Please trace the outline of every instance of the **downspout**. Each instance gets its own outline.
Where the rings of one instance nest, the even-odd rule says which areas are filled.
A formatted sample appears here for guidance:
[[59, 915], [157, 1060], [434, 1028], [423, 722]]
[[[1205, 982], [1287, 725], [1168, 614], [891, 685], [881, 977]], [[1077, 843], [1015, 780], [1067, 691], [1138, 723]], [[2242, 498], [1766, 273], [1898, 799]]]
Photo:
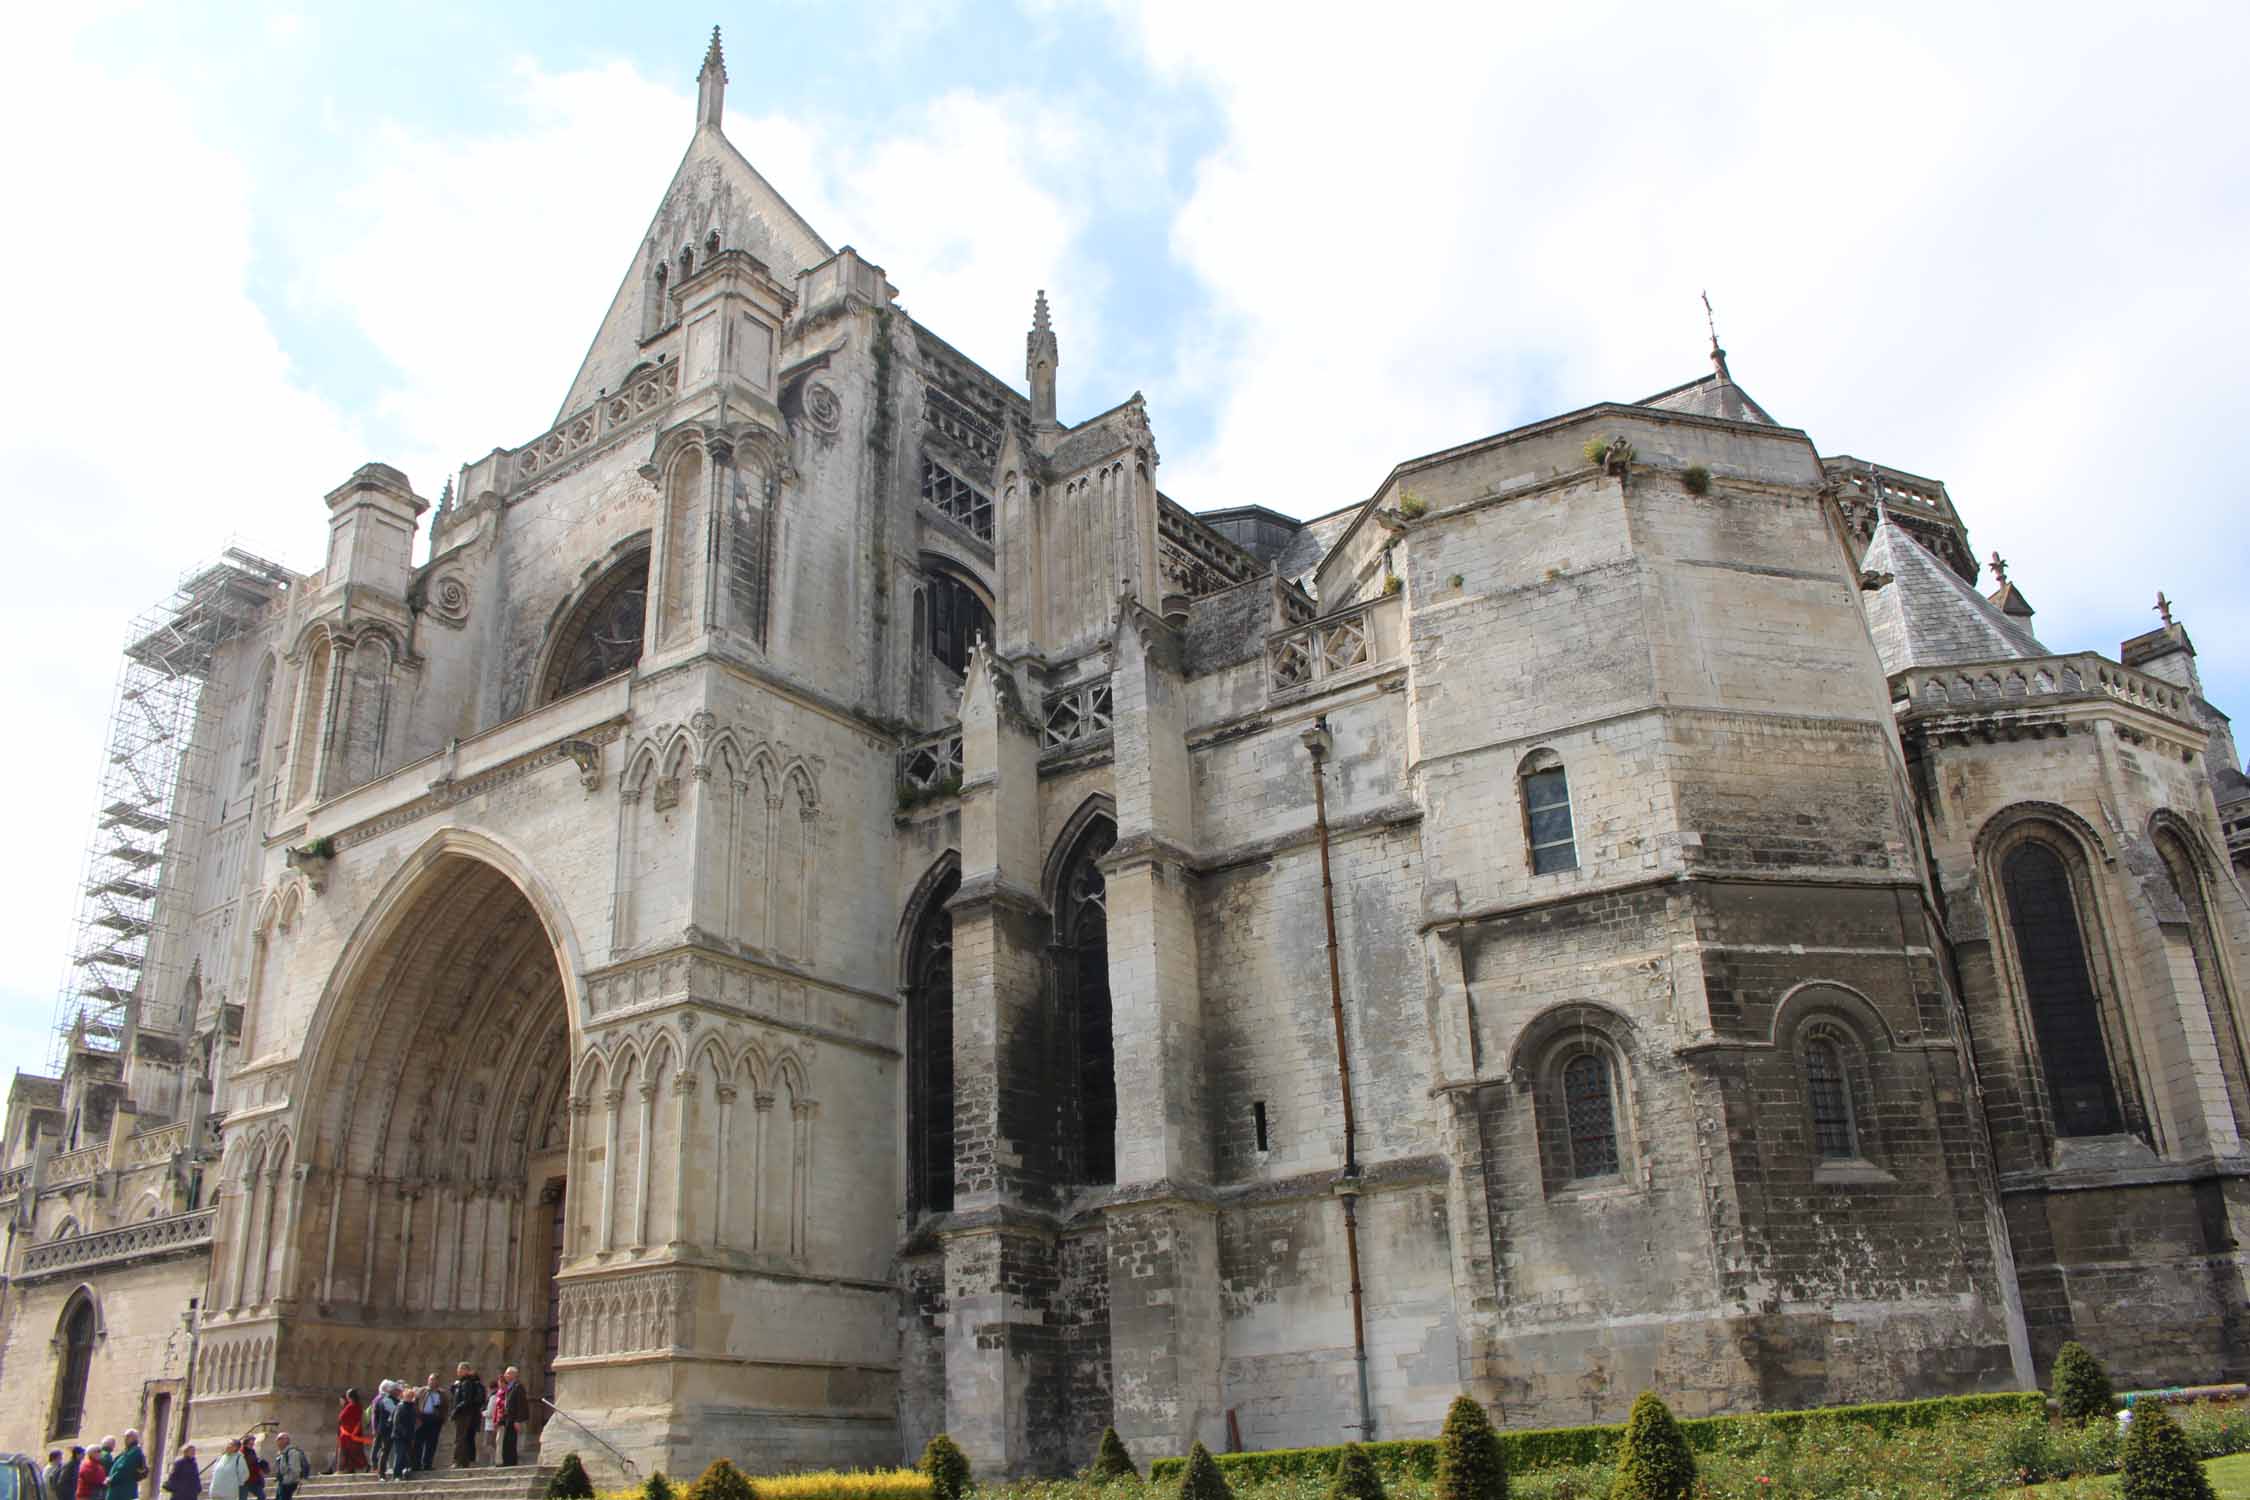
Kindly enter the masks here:
[[1325, 814], [1324, 763], [1333, 746], [1324, 714], [1299, 736], [1311, 755], [1315, 806], [1315, 829], [1320, 858], [1327, 961], [1344, 1134], [1344, 1167], [1336, 1192], [1342, 1206], [1348, 1265], [1361, 1442], [1374, 1440], [1374, 1431], [1370, 1394], [1356, 1205], [1360, 1190], [1360, 1175], [1356, 1152], [1356, 1121], [1343, 1009], [1328, 826]]

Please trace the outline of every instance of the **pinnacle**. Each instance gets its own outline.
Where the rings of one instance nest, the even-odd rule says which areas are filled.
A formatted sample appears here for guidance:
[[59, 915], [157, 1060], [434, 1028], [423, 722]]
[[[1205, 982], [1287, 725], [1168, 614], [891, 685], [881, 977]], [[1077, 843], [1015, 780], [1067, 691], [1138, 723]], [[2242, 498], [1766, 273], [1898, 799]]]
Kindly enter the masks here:
[[702, 66], [702, 73], [717, 72], [723, 81], [726, 77], [720, 28], [715, 24], [712, 29], [711, 39]]
[[1049, 307], [1046, 292], [1042, 289], [1036, 294], [1033, 332], [1051, 332]]

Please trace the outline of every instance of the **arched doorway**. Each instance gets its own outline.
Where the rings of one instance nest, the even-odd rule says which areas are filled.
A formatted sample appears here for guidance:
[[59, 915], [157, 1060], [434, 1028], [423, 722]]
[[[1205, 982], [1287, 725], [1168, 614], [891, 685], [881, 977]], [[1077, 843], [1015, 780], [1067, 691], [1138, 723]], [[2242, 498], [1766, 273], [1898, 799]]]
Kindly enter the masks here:
[[569, 1158], [570, 1026], [561, 947], [521, 887], [501, 868], [452, 844], [419, 866], [345, 973], [316, 1039], [300, 1141], [316, 1167], [275, 1277], [313, 1317], [293, 1319], [286, 1383], [339, 1389], [390, 1375], [413, 1380], [469, 1360], [488, 1378], [512, 1362], [532, 1381], [534, 1398], [553, 1395], [555, 1241]]

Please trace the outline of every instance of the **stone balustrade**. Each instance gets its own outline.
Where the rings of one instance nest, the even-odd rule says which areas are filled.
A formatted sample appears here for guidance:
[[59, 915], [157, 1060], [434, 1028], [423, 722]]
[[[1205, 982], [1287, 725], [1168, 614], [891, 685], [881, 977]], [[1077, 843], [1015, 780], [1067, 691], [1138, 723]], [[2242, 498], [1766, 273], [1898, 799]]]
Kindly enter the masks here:
[[55, 1187], [88, 1180], [106, 1166], [107, 1149], [105, 1144], [86, 1147], [54, 1156], [49, 1161], [44, 1181], [46, 1187]]
[[1113, 694], [1111, 677], [1104, 675], [1046, 695], [1043, 704], [1040, 747], [1042, 755], [1076, 749], [1108, 738], [1112, 731]]
[[963, 773], [961, 730], [957, 724], [951, 724], [902, 748], [898, 755], [897, 782], [901, 798], [914, 799], [945, 795], [958, 791]]
[[1384, 595], [1270, 634], [1266, 653], [1269, 696], [1296, 696], [1316, 691], [1335, 681], [1357, 677], [1399, 661], [1402, 655], [1403, 609], [1398, 595]]
[[2174, 685], [2090, 653], [1916, 669], [1893, 675], [1893, 700], [1906, 703], [1914, 714], [1988, 710], [2037, 700], [2099, 696], [2139, 706], [2192, 724], [2194, 720], [2187, 693]]
[[20, 1281], [40, 1276], [76, 1271], [91, 1266], [195, 1248], [208, 1244], [213, 1236], [217, 1209], [208, 1208], [28, 1247], [24, 1252], [15, 1279]]

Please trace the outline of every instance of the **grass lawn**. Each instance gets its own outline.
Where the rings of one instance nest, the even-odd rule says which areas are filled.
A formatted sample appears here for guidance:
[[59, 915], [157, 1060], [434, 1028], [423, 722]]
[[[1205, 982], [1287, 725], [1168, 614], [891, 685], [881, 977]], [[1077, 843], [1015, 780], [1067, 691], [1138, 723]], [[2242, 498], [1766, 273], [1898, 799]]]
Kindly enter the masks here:
[[[2208, 1461], [2204, 1466], [2219, 1500], [2250, 1500], [2250, 1452]], [[2036, 1487], [2032, 1492], [2071, 1497], [2115, 1496], [2117, 1489], [2116, 1476], [2105, 1476], [2098, 1479], [2066, 1480]]]

